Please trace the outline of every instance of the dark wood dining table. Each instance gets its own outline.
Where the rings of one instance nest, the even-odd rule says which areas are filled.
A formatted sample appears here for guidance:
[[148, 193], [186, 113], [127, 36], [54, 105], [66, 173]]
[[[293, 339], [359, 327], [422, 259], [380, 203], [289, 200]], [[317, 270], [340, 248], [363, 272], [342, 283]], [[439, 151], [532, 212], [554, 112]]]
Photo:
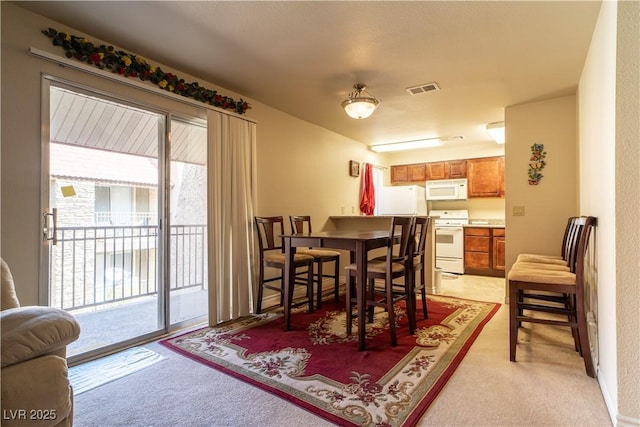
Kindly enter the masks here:
[[290, 330], [290, 296], [289, 289], [294, 280], [295, 270], [291, 268], [295, 252], [297, 247], [309, 247], [337, 249], [350, 251], [351, 257], [351, 262], [355, 262], [357, 266], [356, 286], [358, 332], [358, 347], [360, 351], [365, 350], [365, 326], [366, 292], [368, 254], [370, 250], [387, 246], [389, 241], [389, 231], [331, 231], [329, 232], [318, 232], [282, 235], [285, 253], [284, 296], [284, 312], [285, 330]]

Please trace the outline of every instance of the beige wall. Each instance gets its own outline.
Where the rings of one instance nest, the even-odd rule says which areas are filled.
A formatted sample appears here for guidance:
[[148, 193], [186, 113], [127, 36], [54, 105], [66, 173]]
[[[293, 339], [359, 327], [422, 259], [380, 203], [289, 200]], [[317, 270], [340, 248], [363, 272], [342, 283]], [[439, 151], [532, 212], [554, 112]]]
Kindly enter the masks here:
[[[2, 201], [1, 212], [1, 253], [10, 265], [16, 281], [18, 296], [23, 304], [37, 304], [43, 301], [39, 287], [41, 184], [40, 87], [42, 73], [47, 73], [130, 99], [135, 99], [147, 105], [200, 117], [206, 117], [204, 110], [138, 90], [34, 57], [27, 52], [31, 46], [63, 57], [62, 49], [52, 46], [50, 40], [39, 32], [43, 29], [51, 27], [81, 35], [81, 33], [24, 10], [6, 2], [2, 2], [2, 119], [1, 186]], [[272, 108], [248, 99], [252, 106], [246, 116], [257, 120], [258, 180], [258, 202], [256, 213], [262, 215], [312, 214], [314, 228], [324, 228], [328, 215], [339, 214], [341, 205], [358, 212], [360, 179], [349, 176], [348, 160], [378, 162], [377, 155], [367, 150], [364, 145], [290, 116]], [[235, 98], [245, 97], [206, 82], [200, 83]], [[188, 80], [197, 80], [184, 73], [162, 66]]]
[[[507, 107], [505, 112], [506, 132], [506, 157], [505, 174], [506, 196], [506, 264], [508, 270], [519, 253], [528, 252], [560, 255], [562, 238], [567, 218], [578, 214], [577, 191], [577, 171], [578, 159], [576, 155], [576, 101], [573, 95], [543, 101]], [[531, 151], [530, 146], [535, 143], [544, 144], [544, 149], [547, 153], [546, 166], [542, 171], [543, 177], [538, 185], [529, 185], [527, 172]], [[525, 206], [525, 216], [515, 216], [511, 215], [514, 206]]]
[[616, 123], [615, 170], [610, 172], [615, 173], [616, 191], [616, 309], [616, 331], [618, 346], [617, 358], [618, 398], [618, 412], [620, 420], [635, 420], [636, 425], [640, 424], [640, 311], [637, 306], [640, 301], [640, 218], [640, 130], [638, 123], [640, 112], [640, 2], [618, 2], [617, 27], [618, 31], [617, 38]]
[[355, 215], [359, 215], [359, 197], [361, 177], [349, 177], [349, 160], [379, 164], [378, 154], [368, 150], [365, 145], [288, 115], [269, 107], [259, 106], [251, 113], [258, 121], [257, 137], [258, 165], [258, 201], [255, 214], [264, 216], [279, 215], [311, 215], [314, 230], [319, 230], [325, 227], [329, 216], [342, 214], [341, 208], [345, 207], [345, 214], [350, 215], [355, 211]]
[[640, 421], [640, 311], [637, 306], [640, 299], [640, 258], [639, 254], [640, 238], [640, 156], [638, 119], [640, 115], [639, 98], [640, 30], [639, 26], [640, 6], [639, 2], [603, 2], [579, 86], [580, 160], [580, 210], [598, 217], [597, 236], [598, 320], [599, 371], [598, 376], [606, 403], [616, 425], [637, 425]]

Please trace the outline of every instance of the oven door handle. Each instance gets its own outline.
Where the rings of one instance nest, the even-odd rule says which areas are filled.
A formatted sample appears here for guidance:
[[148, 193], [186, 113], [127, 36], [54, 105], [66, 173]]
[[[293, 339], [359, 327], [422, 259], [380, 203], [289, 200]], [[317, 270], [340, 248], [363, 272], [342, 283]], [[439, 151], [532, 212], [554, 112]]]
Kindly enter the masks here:
[[462, 227], [436, 227], [435, 230], [441, 234], [453, 235], [462, 231]]

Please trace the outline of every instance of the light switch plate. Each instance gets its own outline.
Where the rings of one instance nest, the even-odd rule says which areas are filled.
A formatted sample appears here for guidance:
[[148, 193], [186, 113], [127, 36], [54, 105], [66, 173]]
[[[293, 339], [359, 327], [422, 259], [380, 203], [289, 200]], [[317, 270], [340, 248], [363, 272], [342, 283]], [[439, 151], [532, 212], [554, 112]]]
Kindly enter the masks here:
[[512, 215], [515, 216], [524, 216], [525, 214], [525, 206], [513, 206], [512, 209]]

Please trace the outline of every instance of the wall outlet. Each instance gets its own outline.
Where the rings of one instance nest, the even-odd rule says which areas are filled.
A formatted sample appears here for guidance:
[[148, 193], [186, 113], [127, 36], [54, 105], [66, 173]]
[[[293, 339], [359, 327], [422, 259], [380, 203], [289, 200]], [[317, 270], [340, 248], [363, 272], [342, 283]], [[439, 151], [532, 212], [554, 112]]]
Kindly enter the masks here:
[[512, 215], [515, 216], [525, 216], [525, 206], [513, 206], [512, 209]]
[[341, 214], [344, 215], [345, 213], [345, 207], [343, 206], [341, 206]]
[[356, 213], [355, 206], [352, 206], [351, 212], [352, 211], [351, 213], [354, 214]]

